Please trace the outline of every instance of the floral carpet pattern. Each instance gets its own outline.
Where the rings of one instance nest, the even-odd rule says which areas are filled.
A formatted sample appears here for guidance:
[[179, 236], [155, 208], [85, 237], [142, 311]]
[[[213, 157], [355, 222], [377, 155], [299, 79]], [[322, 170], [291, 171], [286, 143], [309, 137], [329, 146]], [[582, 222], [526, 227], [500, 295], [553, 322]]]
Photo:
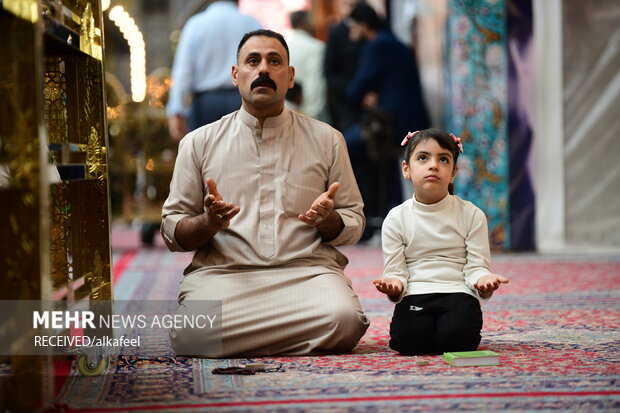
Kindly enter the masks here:
[[[309, 357], [281, 357], [217, 360], [164, 357], [154, 358], [121, 356], [111, 359], [107, 372], [99, 377], [81, 377], [74, 367], [56, 401], [54, 411], [109, 412], [169, 411], [174, 412], [305, 412], [503, 411], [620, 411], [620, 257], [554, 257], [502, 254], [492, 257], [493, 270], [510, 278], [510, 283], [501, 289], [483, 306], [484, 316], [481, 349], [492, 349], [500, 354], [500, 366], [450, 367], [438, 356], [408, 357], [398, 355], [387, 347], [389, 324], [393, 305], [375, 290], [370, 281], [381, 274], [382, 260], [380, 248], [361, 246], [343, 249], [351, 261], [346, 271], [371, 321], [369, 330], [352, 354]], [[174, 299], [180, 275], [189, 258], [188, 254], [173, 254], [158, 248], [115, 252], [116, 283], [116, 299]], [[250, 361], [260, 361], [269, 366], [281, 366], [284, 371], [251, 375], [214, 375], [210, 371], [217, 367], [240, 366]]]

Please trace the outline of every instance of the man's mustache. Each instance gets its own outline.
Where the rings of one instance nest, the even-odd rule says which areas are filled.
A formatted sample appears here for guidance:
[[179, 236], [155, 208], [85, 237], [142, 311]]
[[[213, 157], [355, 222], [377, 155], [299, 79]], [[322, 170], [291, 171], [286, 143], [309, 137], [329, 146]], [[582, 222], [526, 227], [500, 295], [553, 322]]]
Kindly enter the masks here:
[[275, 82], [270, 78], [266, 75], [261, 75], [256, 79], [252, 82], [250, 86], [251, 90], [259, 86], [266, 86], [270, 87], [275, 90], [277, 90], [277, 86]]

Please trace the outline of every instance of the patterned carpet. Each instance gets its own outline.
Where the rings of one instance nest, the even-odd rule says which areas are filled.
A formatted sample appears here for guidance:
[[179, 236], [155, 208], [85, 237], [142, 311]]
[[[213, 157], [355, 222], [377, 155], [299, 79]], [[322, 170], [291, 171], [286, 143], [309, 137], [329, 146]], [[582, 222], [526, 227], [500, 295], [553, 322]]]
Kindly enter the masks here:
[[[485, 367], [450, 367], [443, 363], [440, 356], [410, 357], [399, 356], [387, 347], [389, 321], [393, 306], [372, 287], [371, 281], [382, 272], [380, 248], [361, 246], [343, 249], [351, 262], [346, 271], [371, 321], [370, 329], [352, 354], [335, 356], [216, 360], [173, 358], [120, 357], [113, 359], [106, 373], [98, 377], [82, 377], [73, 369], [57, 399], [54, 411], [113, 412], [160, 410], [174, 412], [304, 412], [497, 411], [619, 411], [620, 405], [620, 257], [560, 257], [504, 254], [493, 256], [493, 270], [512, 279], [484, 308], [484, 324], [481, 348], [494, 350], [500, 354], [501, 365]], [[132, 249], [126, 233], [116, 231], [114, 241], [115, 293], [117, 299], [175, 299], [181, 271], [191, 257], [187, 254], [172, 254], [161, 248], [160, 240], [153, 249]], [[258, 374], [251, 376], [224, 376], [210, 374], [214, 367], [239, 366], [251, 360], [284, 367], [284, 372]], [[430, 362], [425, 367], [416, 364], [420, 359]]]

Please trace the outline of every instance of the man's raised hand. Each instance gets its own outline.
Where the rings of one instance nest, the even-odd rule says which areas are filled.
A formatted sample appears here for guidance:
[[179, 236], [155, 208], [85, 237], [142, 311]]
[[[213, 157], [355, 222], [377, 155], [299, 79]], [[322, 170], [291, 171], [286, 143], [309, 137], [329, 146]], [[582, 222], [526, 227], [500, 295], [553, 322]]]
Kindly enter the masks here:
[[327, 222], [334, 210], [334, 198], [340, 186], [339, 182], [334, 182], [328, 189], [327, 191], [321, 194], [304, 214], [300, 214], [298, 218], [309, 226], [317, 226]]
[[240, 207], [235, 205], [232, 203], [227, 203], [219, 192], [216, 183], [212, 178], [208, 177], [206, 181], [209, 193], [204, 199], [205, 213], [207, 217], [207, 221], [209, 225], [218, 229], [223, 229], [228, 228], [231, 219], [240, 211]]

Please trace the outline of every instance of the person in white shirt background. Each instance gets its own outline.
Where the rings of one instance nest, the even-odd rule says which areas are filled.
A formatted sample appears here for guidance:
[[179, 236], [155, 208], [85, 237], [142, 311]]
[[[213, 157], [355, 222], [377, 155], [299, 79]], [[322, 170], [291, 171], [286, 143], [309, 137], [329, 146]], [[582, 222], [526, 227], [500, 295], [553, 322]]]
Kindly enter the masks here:
[[373, 281], [378, 291], [387, 295], [396, 304], [390, 327], [390, 347], [404, 355], [439, 354], [449, 351], [475, 351], [482, 340], [480, 334], [483, 323], [480, 301], [488, 299], [501, 284], [510, 282], [507, 278], [490, 272], [490, 253], [487, 223], [484, 213], [472, 203], [453, 195], [453, 183], [458, 170], [457, 159], [463, 148], [460, 138], [439, 129], [427, 129], [407, 134], [401, 145], [405, 147], [402, 171], [404, 178], [412, 181], [414, 193], [412, 197], [389, 212], [382, 225], [382, 244], [384, 259], [384, 277]]
[[170, 136], [178, 141], [187, 133], [199, 127], [217, 120], [223, 116], [236, 110], [241, 106], [241, 97], [231, 81], [230, 76], [231, 67], [236, 64], [235, 47], [246, 32], [262, 28], [260, 23], [252, 17], [239, 12], [236, 0], [215, 0], [210, 3], [206, 10], [191, 17], [183, 28], [175, 56], [172, 72], [172, 81], [167, 109]]
[[327, 116], [326, 103], [327, 98], [326, 83], [324, 72], [325, 43], [313, 37], [313, 28], [307, 11], [296, 11], [290, 14], [290, 20], [292, 31], [286, 35], [286, 40], [289, 46], [291, 66], [295, 67], [295, 81], [301, 85], [303, 92], [303, 99], [300, 109], [302, 113], [319, 120], [326, 121]]

